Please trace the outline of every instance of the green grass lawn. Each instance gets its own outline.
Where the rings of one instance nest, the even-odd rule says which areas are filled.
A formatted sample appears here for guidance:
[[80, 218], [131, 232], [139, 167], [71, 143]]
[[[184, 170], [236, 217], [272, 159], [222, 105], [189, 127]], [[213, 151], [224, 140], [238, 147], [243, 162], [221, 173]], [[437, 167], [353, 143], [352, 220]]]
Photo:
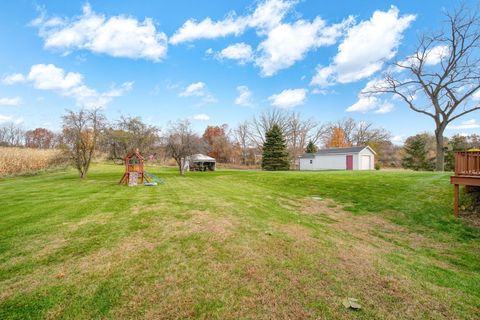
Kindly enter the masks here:
[[[452, 191], [447, 174], [403, 172], [289, 172], [223, 171], [190, 174], [181, 178], [175, 169], [150, 168], [149, 171], [166, 179], [163, 186], [130, 188], [116, 185], [123, 173], [123, 166], [95, 165], [86, 181], [80, 181], [73, 170], [0, 180], [0, 319], [74, 318], [78, 319], [109, 318], [300, 319], [310, 318], [365, 319], [477, 319], [480, 314], [480, 231], [452, 217]], [[355, 297], [363, 307], [360, 311], [347, 310], [341, 305], [345, 297]]]

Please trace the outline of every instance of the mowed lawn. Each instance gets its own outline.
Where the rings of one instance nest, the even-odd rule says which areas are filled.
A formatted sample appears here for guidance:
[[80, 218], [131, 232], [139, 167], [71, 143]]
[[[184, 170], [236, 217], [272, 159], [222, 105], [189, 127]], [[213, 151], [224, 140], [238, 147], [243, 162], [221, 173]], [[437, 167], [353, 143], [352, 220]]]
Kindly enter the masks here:
[[[73, 170], [0, 180], [0, 319], [110, 318], [297, 319], [478, 319], [480, 312], [480, 231], [452, 217], [452, 191], [447, 174], [402, 172], [271, 172], [222, 170], [212, 173], [190, 173], [181, 178], [176, 170], [153, 167], [147, 170], [165, 179], [165, 186], [130, 188], [116, 185], [123, 172], [123, 166], [94, 165], [86, 181], [80, 181]], [[359, 311], [345, 309], [341, 301], [347, 297], [356, 297], [363, 308]]]

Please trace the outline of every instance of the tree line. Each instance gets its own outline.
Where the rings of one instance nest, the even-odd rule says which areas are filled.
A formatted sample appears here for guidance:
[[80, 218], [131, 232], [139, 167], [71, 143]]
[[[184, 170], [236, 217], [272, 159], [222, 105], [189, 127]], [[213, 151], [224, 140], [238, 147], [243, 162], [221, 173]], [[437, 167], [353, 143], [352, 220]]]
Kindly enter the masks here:
[[[371, 123], [347, 118], [336, 121], [322, 123], [312, 118], [305, 118], [300, 113], [274, 109], [268, 110], [258, 114], [232, 128], [225, 124], [216, 126], [207, 126], [202, 134], [195, 133], [189, 120], [180, 120], [169, 123], [165, 129], [145, 123], [140, 117], [124, 116], [117, 120], [108, 122], [101, 109], [84, 109], [77, 111], [66, 111], [62, 118], [62, 128], [60, 132], [54, 132], [45, 128], [38, 128], [26, 131], [13, 124], [7, 124], [0, 128], [0, 145], [45, 149], [52, 148], [62, 149], [83, 178], [87, 174], [90, 164], [95, 155], [120, 164], [128, 152], [138, 149], [150, 160], [165, 162], [172, 158], [183, 175], [182, 159], [196, 153], [203, 153], [215, 158], [220, 163], [250, 167], [254, 166], [266, 169], [281, 169], [296, 168], [298, 157], [307, 152], [315, 152], [320, 148], [330, 148], [368, 145], [376, 151], [378, 165], [385, 167], [402, 167], [418, 170], [431, 170], [435, 169], [436, 141], [434, 136], [426, 133], [408, 137], [403, 147], [392, 143], [390, 132]], [[480, 139], [478, 135], [464, 136], [457, 135], [451, 138], [445, 138], [446, 169], [450, 171], [453, 167], [453, 152], [478, 147]], [[272, 153], [281, 158], [279, 164], [269, 163]], [[265, 150], [270, 144], [272, 149], [265, 154]]]
[[334, 122], [321, 123], [312, 118], [305, 118], [299, 113], [273, 109], [265, 111], [231, 128], [227, 125], [207, 126], [202, 134], [195, 133], [189, 120], [180, 120], [170, 123], [164, 129], [145, 123], [140, 117], [124, 116], [117, 120], [108, 122], [101, 109], [85, 109], [77, 111], [66, 111], [62, 118], [62, 129], [58, 133], [45, 128], [38, 128], [26, 131], [11, 123], [0, 128], [0, 146], [19, 146], [42, 149], [55, 148], [64, 150], [82, 176], [87, 172], [92, 158], [95, 154], [118, 163], [123, 163], [123, 159], [128, 152], [137, 149], [151, 160], [164, 161], [174, 159], [180, 169], [182, 158], [197, 153], [203, 153], [215, 158], [220, 163], [248, 166], [260, 166], [267, 132], [276, 125], [285, 139], [288, 166], [292, 168], [296, 167], [296, 159], [305, 152], [308, 144], [318, 147], [337, 147], [361, 145], [370, 145], [382, 154], [388, 154], [388, 149], [393, 147], [390, 138], [390, 133], [384, 129], [375, 127], [371, 123], [361, 122], [348, 118]]

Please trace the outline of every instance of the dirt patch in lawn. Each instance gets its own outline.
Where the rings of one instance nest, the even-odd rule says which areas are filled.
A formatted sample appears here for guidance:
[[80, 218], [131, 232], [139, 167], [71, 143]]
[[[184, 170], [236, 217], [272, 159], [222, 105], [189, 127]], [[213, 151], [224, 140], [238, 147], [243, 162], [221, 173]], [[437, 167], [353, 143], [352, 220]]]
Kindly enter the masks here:
[[[300, 226], [293, 228], [292, 224], [286, 225], [281, 228], [300, 243], [328, 252], [327, 258], [324, 262], [330, 270], [325, 277], [333, 277], [332, 283], [341, 278], [345, 294], [360, 297], [364, 306], [368, 309], [376, 310], [378, 315], [387, 318], [415, 318], [428, 315], [440, 318], [456, 318], [448, 311], [452, 309], [447, 300], [439, 300], [436, 293], [440, 288], [430, 288], [431, 291], [421, 287], [413, 280], [394, 272], [394, 267], [385, 258], [389, 253], [406, 251], [405, 247], [415, 250], [422, 247], [433, 248], [440, 250], [444, 249], [443, 245], [416, 233], [409, 232], [406, 228], [393, 224], [381, 216], [372, 214], [362, 215], [356, 215], [345, 210], [343, 206], [330, 199], [309, 198], [300, 200], [287, 200], [280, 203], [283, 207], [301, 215], [315, 216], [322, 217], [317, 221], [328, 226], [323, 234], [324, 239], [328, 239], [332, 248], [326, 248], [316, 245], [316, 241], [306, 227]], [[443, 262], [432, 259], [431, 263], [443, 267], [450, 267]]]
[[278, 230], [286, 234], [291, 238], [304, 242], [312, 240], [311, 231], [309, 228], [295, 224], [284, 224], [272, 223], [271, 225], [274, 230]]
[[167, 206], [166, 204], [161, 203], [159, 204], [152, 204], [154, 205], [142, 204], [136, 205], [131, 208], [131, 212], [135, 215], [145, 212], [155, 212], [163, 210], [168, 207]]
[[196, 210], [191, 210], [185, 213], [186, 219], [173, 221], [169, 221], [170, 228], [174, 229], [174, 234], [182, 236], [184, 235], [201, 234], [215, 240], [222, 241], [231, 236], [239, 222], [237, 218], [231, 216], [229, 217], [215, 215], [208, 211]]

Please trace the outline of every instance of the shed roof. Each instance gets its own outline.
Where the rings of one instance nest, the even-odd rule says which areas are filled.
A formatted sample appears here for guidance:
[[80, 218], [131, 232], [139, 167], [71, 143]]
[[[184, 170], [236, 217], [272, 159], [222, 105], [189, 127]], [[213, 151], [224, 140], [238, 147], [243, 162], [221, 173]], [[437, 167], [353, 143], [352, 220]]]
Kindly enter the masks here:
[[216, 162], [216, 159], [213, 158], [206, 155], [200, 154], [195, 154], [190, 156], [189, 155], [188, 159], [193, 162]]
[[299, 157], [302, 158], [313, 158], [316, 156], [326, 155], [337, 154], [345, 154], [358, 153], [367, 148], [373, 153], [376, 154], [376, 153], [373, 149], [368, 146], [355, 146], [357, 147], [336, 148], [321, 149], [319, 150], [315, 153], [306, 153], [303, 155]]

